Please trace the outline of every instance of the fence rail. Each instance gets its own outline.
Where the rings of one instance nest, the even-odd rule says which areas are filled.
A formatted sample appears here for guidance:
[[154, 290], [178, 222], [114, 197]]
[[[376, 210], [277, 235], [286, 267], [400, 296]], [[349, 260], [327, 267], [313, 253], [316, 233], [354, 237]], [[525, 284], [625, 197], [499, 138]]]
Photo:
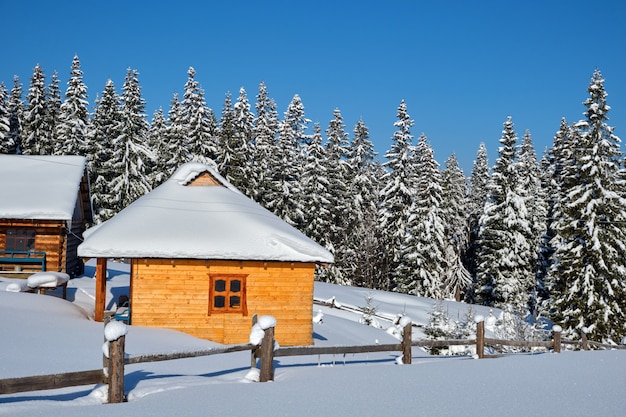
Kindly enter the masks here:
[[286, 347], [282, 347], [274, 351], [274, 357], [303, 356], [309, 355], [336, 354], [346, 354], [367, 353], [393, 351], [402, 351], [402, 344], [380, 344], [378, 345], [345, 346], [308, 346]]
[[186, 352], [182, 352], [163, 354], [149, 354], [127, 357], [123, 360], [125, 364], [134, 364], [148, 362], [152, 362], [172, 360], [221, 354], [243, 351], [255, 349], [257, 346], [249, 344], [242, 344], [238, 345], [230, 345], [223, 347], [204, 350]]
[[92, 370], [46, 375], [12, 378], [0, 380], [0, 394], [10, 394], [31, 391], [45, 390], [77, 386], [107, 383], [107, 380], [102, 369], [97, 370]]

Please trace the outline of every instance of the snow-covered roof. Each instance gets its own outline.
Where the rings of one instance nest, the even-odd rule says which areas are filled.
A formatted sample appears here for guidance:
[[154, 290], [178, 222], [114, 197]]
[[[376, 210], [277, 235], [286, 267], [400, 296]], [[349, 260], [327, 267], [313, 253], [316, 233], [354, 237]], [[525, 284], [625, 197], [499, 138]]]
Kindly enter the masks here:
[[0, 155], [0, 218], [13, 219], [64, 220], [72, 220], [82, 178], [86, 167], [86, 158], [79, 156], [45, 156], [23, 155]]
[[[173, 258], [310, 262], [333, 263], [333, 254], [240, 192], [218, 173], [215, 167], [199, 163], [189, 163], [180, 167], [169, 180], [136, 201], [109, 220], [85, 233], [85, 241], [77, 248], [80, 257], [130, 258]], [[218, 185], [189, 185], [193, 180], [208, 175], [217, 181]]]

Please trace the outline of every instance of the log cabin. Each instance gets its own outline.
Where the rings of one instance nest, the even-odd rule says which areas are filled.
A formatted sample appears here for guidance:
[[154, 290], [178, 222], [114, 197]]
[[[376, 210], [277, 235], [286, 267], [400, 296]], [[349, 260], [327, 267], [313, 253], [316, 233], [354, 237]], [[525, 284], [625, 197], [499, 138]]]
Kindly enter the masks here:
[[77, 255], [77, 248], [87, 224], [93, 221], [93, 213], [90, 199], [86, 158], [78, 156], [0, 155], [0, 270], [2, 274], [21, 273], [30, 273], [38, 271], [51, 271], [68, 273], [72, 276], [82, 273], [83, 265], [82, 260]]
[[312, 314], [314, 275], [316, 265], [332, 264], [334, 255], [276, 216], [245, 196], [219, 174], [213, 164], [189, 163], [180, 167], [169, 180], [137, 200], [112, 218], [86, 233], [85, 241], [79, 246], [78, 253], [82, 257], [96, 258], [96, 320], [103, 320], [106, 289], [106, 263], [108, 259], [124, 258], [130, 265], [130, 323], [134, 325], [168, 328], [223, 344], [248, 343], [253, 315], [272, 315], [278, 321], [274, 336], [281, 345], [309, 345], [313, 343]]

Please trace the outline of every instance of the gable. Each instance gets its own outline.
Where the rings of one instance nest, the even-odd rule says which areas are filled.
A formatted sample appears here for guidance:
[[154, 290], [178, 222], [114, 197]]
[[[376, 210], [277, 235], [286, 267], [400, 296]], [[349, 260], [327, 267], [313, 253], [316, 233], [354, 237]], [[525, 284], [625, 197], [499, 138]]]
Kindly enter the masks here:
[[223, 184], [214, 176], [205, 170], [204, 172], [200, 173], [194, 178], [189, 181], [185, 186], [223, 186]]

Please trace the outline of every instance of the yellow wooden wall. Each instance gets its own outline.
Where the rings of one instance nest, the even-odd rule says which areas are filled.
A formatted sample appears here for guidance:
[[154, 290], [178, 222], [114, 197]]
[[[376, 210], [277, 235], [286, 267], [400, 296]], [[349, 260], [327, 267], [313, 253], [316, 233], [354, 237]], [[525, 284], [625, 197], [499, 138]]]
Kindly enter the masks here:
[[[312, 307], [315, 264], [309, 263], [239, 261], [169, 260], [160, 259], [133, 259], [131, 266], [131, 319], [133, 325], [169, 328], [223, 344], [248, 343], [252, 316], [271, 315], [276, 319], [275, 339], [283, 346], [312, 345]], [[209, 274], [247, 274], [246, 283], [247, 316], [237, 313], [208, 314], [209, 302]]]

